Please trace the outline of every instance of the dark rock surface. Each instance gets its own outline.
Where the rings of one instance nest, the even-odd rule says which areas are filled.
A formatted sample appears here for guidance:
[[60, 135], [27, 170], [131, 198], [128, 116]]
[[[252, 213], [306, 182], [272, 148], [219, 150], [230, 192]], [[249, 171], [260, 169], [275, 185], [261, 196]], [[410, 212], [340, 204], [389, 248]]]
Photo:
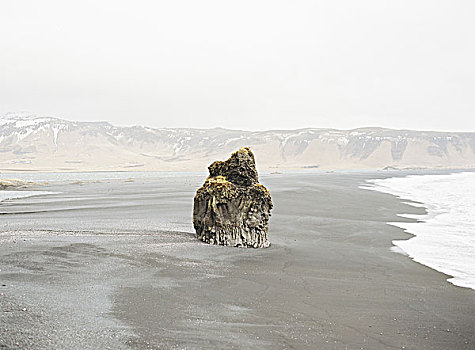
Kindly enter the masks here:
[[263, 185], [259, 184], [254, 156], [249, 148], [242, 148], [232, 154], [227, 161], [216, 161], [209, 166], [209, 175], [202, 187], [198, 189], [194, 199], [193, 222], [197, 237], [203, 241], [210, 244], [244, 247], [267, 247], [271, 244], [268, 239], [268, 226], [270, 214], [273, 205], [269, 191]]

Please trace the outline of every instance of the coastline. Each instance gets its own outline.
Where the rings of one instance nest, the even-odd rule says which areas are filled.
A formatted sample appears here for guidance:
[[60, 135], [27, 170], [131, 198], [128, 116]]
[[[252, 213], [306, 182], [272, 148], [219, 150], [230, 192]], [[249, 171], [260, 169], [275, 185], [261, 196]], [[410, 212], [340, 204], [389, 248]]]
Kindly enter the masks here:
[[412, 175], [402, 178], [391, 178], [379, 180], [368, 181], [369, 186], [363, 188], [393, 195], [410, 205], [425, 208], [426, 213], [422, 215], [416, 215], [405, 213], [397, 214], [401, 217], [418, 220], [414, 223], [388, 222], [388, 224], [398, 227], [414, 236], [408, 240], [397, 240], [393, 241], [394, 246], [399, 248], [406, 255], [416, 262], [430, 267], [451, 277], [447, 281], [461, 287], [475, 289], [475, 245], [473, 239], [475, 232], [473, 226], [471, 209], [475, 206], [475, 200], [468, 189], [475, 187], [475, 173], [466, 171], [446, 174]]
[[[22, 215], [2, 215], [0, 220], [10, 220], [0, 240], [0, 274], [2, 311], [8, 297], [14, 307], [2, 318], [9, 323], [10, 332], [0, 331], [0, 340], [12, 348], [45, 348], [94, 349], [98, 339], [105, 345], [120, 349], [166, 348], [333, 349], [383, 349], [390, 348], [437, 349], [469, 349], [474, 345], [475, 292], [448, 284], [445, 275], [391, 251], [392, 241], [412, 236], [386, 222], [416, 222], [412, 219], [398, 217], [398, 213], [423, 214], [425, 209], [410, 206], [392, 195], [360, 189], [370, 173], [314, 173], [261, 177], [261, 181], [270, 189], [275, 205], [270, 224], [271, 248], [259, 250], [209, 246], [198, 242], [190, 231], [152, 229], [161, 225], [153, 215], [180, 223], [189, 216], [189, 200], [201, 178], [120, 183], [121, 192], [116, 195], [128, 203], [125, 209], [111, 206], [103, 210], [104, 224], [95, 222], [92, 198], [80, 209], [59, 211], [49, 210], [39, 197], [22, 201], [17, 205], [33, 207], [37, 213]], [[77, 194], [96, 192], [112, 193], [117, 184], [86, 184], [76, 189]], [[134, 197], [130, 194], [154, 188], [152, 203], [134, 206]], [[127, 212], [139, 215], [128, 227], [118, 219]], [[67, 203], [67, 199], [56, 194], [54, 203]], [[389, 173], [373, 172], [370, 177], [388, 177]], [[91, 223], [78, 227], [83, 217], [88, 217]], [[15, 202], [7, 210], [15, 213]], [[96, 327], [87, 337], [84, 331]], [[65, 234], [68, 226], [76, 230]], [[32, 227], [45, 230], [34, 233]], [[24, 322], [29, 317], [37, 322]]]

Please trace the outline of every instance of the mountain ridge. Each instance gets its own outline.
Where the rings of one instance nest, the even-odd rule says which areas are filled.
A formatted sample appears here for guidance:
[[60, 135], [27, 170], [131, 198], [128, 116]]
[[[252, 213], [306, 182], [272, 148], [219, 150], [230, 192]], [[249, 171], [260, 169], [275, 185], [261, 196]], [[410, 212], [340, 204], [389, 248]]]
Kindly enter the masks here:
[[115, 126], [107, 121], [89, 122], [70, 121], [50, 116], [41, 116], [25, 113], [10, 113], [0, 118], [0, 171], [104, 171], [132, 170], [155, 171], [181, 171], [204, 170], [213, 160], [227, 158], [231, 152], [243, 146], [250, 146], [255, 153], [260, 170], [276, 170], [309, 168], [336, 169], [432, 168], [475, 168], [475, 132], [455, 132], [400, 130], [377, 127], [365, 127], [347, 130], [327, 128], [303, 128], [292, 130], [275, 130], [251, 131], [220, 128], [206, 129], [184, 128], [153, 128], [145, 126]]

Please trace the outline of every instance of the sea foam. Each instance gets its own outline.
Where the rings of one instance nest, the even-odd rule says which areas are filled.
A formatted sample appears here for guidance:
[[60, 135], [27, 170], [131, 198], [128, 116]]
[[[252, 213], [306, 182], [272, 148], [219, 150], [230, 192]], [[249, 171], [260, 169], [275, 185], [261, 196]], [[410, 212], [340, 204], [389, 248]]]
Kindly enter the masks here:
[[393, 244], [403, 250], [413, 260], [454, 277], [447, 280], [455, 285], [475, 289], [475, 172], [469, 172], [442, 175], [412, 175], [405, 177], [397, 177], [384, 179], [368, 180], [371, 186], [365, 188], [391, 194], [406, 200], [414, 201], [419, 203], [407, 202], [415, 206], [423, 206], [427, 208], [427, 215], [400, 214], [400, 216], [420, 220], [416, 223], [409, 223], [393, 222], [389, 224], [399, 227], [416, 236], [408, 240], [401, 240], [393, 241]]

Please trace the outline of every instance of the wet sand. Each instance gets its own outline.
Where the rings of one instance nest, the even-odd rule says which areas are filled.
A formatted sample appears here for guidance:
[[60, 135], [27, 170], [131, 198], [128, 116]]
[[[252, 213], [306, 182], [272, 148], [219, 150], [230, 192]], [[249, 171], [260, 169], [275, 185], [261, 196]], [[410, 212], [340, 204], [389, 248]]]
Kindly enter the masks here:
[[392, 240], [410, 238], [401, 229], [385, 224], [391, 221], [409, 221], [395, 215], [399, 213], [422, 213], [424, 209], [412, 207], [392, 196], [358, 188], [366, 179], [389, 176], [384, 173], [334, 173], [330, 174], [282, 175], [265, 176], [260, 179], [271, 191], [275, 205], [270, 228], [271, 248], [257, 250], [209, 246], [195, 240], [190, 228], [192, 197], [203, 179], [199, 177], [86, 184], [41, 187], [64, 193], [45, 197], [34, 197], [0, 204], [0, 258], [0, 348], [16, 349], [353, 349], [473, 349], [475, 340], [475, 291], [450, 285], [445, 276], [390, 250]]

